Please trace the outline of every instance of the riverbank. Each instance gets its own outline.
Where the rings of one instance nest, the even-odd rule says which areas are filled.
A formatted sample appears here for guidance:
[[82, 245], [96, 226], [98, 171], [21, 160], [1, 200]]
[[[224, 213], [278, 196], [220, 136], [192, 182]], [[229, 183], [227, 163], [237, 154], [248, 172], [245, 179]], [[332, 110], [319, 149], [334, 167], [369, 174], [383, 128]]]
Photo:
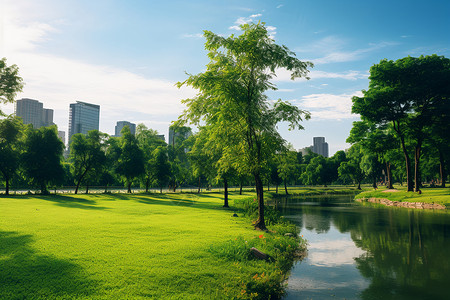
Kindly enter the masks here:
[[413, 192], [408, 192], [403, 189], [395, 189], [391, 190], [381, 189], [374, 191], [369, 191], [363, 192], [355, 196], [355, 200], [361, 202], [366, 202], [377, 203], [388, 206], [422, 209], [446, 209], [450, 208], [450, 188], [422, 188], [421, 194]]
[[[0, 268], [3, 274], [0, 280], [0, 298], [11, 299], [33, 298], [38, 299], [59, 298], [84, 299], [88, 298], [107, 299], [140, 298], [171, 299], [245, 299], [274, 297], [283, 294], [285, 277], [292, 264], [294, 253], [301, 240], [296, 235], [295, 226], [280, 222], [268, 224], [269, 232], [254, 231], [248, 218], [243, 217], [241, 208], [223, 208], [223, 195], [218, 193], [191, 194], [176, 193], [172, 194], [161, 194], [65, 195], [47, 196], [29, 195], [9, 197], [0, 196], [0, 243], [2, 247], [0, 254]], [[253, 202], [254, 193], [246, 193], [241, 196], [232, 192], [230, 204], [234, 206], [234, 201]], [[265, 260], [257, 259], [249, 253], [252, 246], [270, 256]]]
[[[356, 193], [361, 192], [356, 187], [340, 186], [331, 186], [329, 187], [288, 187], [288, 195], [299, 196], [305, 196], [326, 195], [340, 195]], [[273, 188], [267, 192], [268, 194], [275, 198], [280, 197], [285, 197], [286, 195], [284, 187], [279, 186], [277, 194]]]

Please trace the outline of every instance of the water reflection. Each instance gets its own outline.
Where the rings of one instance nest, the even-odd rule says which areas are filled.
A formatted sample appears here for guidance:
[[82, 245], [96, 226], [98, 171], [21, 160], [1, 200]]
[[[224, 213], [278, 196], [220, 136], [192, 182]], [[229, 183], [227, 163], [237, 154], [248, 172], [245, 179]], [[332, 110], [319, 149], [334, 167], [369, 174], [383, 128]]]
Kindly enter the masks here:
[[278, 204], [283, 214], [301, 227], [301, 232], [309, 242], [309, 253], [306, 259], [294, 267], [288, 285], [288, 299], [327, 299], [331, 297], [350, 299], [447, 299], [447, 288], [450, 284], [450, 260], [448, 256], [450, 245], [450, 213], [433, 213], [415, 210], [384, 208], [356, 205], [351, 202], [352, 196], [336, 197], [281, 200]]

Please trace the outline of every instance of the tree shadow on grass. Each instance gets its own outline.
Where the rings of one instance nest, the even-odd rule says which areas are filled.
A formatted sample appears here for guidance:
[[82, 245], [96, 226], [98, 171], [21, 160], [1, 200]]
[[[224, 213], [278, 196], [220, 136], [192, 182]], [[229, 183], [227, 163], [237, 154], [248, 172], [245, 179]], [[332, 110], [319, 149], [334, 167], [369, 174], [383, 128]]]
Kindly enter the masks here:
[[[39, 198], [37, 199], [53, 202], [59, 206], [73, 208], [85, 209], [100, 210], [104, 210], [108, 209], [107, 207], [97, 206], [97, 201], [89, 199], [79, 197], [75, 197], [70, 195], [51, 195], [29, 196], [25, 195], [20, 197], [23, 199], [34, 199]], [[92, 198], [90, 194], [88, 198]]]
[[86, 275], [81, 267], [71, 262], [37, 253], [29, 244], [34, 241], [31, 235], [21, 235], [16, 232], [8, 232], [0, 231], [0, 299], [53, 299], [57, 298], [62, 299], [82, 297], [89, 298], [95, 291], [98, 285], [95, 281], [84, 278]]

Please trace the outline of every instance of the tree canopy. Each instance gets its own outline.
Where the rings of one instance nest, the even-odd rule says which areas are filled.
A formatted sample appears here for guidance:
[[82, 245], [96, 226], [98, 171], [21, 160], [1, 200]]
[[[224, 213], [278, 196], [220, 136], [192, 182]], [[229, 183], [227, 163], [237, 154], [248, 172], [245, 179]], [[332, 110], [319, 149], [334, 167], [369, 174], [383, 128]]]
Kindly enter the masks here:
[[280, 150], [284, 147], [285, 143], [277, 131], [276, 125], [282, 121], [287, 121], [292, 129], [297, 128], [302, 129], [301, 122], [303, 117], [308, 119], [310, 114], [289, 103], [279, 100], [271, 104], [264, 92], [270, 89], [276, 90], [276, 86], [271, 81], [277, 69], [283, 68], [291, 72], [291, 80], [300, 77], [307, 77], [308, 67], [312, 67], [312, 63], [300, 61], [286, 46], [277, 45], [269, 35], [264, 23], [241, 25], [242, 34], [238, 36], [223, 37], [208, 31], [204, 31], [205, 45], [210, 61], [206, 67], [206, 71], [196, 75], [190, 75], [186, 81], [177, 83], [179, 87], [185, 85], [190, 86], [198, 90], [198, 96], [181, 101], [188, 107], [180, 117], [181, 122], [190, 122], [198, 125], [203, 124], [209, 127], [209, 139], [214, 140], [221, 145], [222, 154], [219, 160], [221, 165], [228, 164], [241, 173], [252, 174], [255, 180], [259, 211], [259, 217], [255, 225], [256, 228], [265, 230], [263, 189], [261, 177], [261, 171], [265, 163], [275, 151]]
[[[18, 74], [18, 67], [15, 65], [7, 66], [6, 62], [6, 58], [2, 58], [0, 61], [0, 103], [4, 103], [13, 102], [15, 97], [18, 92], [22, 91], [23, 86], [22, 79]], [[0, 116], [4, 116], [4, 114], [0, 108]]]

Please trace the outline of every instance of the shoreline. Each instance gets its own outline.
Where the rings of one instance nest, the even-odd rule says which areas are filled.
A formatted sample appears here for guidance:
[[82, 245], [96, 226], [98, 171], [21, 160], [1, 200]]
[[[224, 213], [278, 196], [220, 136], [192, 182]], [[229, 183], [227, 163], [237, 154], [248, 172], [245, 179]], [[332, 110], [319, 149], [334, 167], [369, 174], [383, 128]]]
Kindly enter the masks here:
[[434, 203], [416, 202], [410, 202], [392, 201], [385, 198], [378, 198], [373, 197], [369, 198], [363, 198], [355, 199], [355, 201], [360, 202], [364, 202], [375, 203], [380, 204], [385, 206], [396, 207], [408, 208], [419, 209], [431, 209], [446, 210], [446, 207], [443, 205]]

